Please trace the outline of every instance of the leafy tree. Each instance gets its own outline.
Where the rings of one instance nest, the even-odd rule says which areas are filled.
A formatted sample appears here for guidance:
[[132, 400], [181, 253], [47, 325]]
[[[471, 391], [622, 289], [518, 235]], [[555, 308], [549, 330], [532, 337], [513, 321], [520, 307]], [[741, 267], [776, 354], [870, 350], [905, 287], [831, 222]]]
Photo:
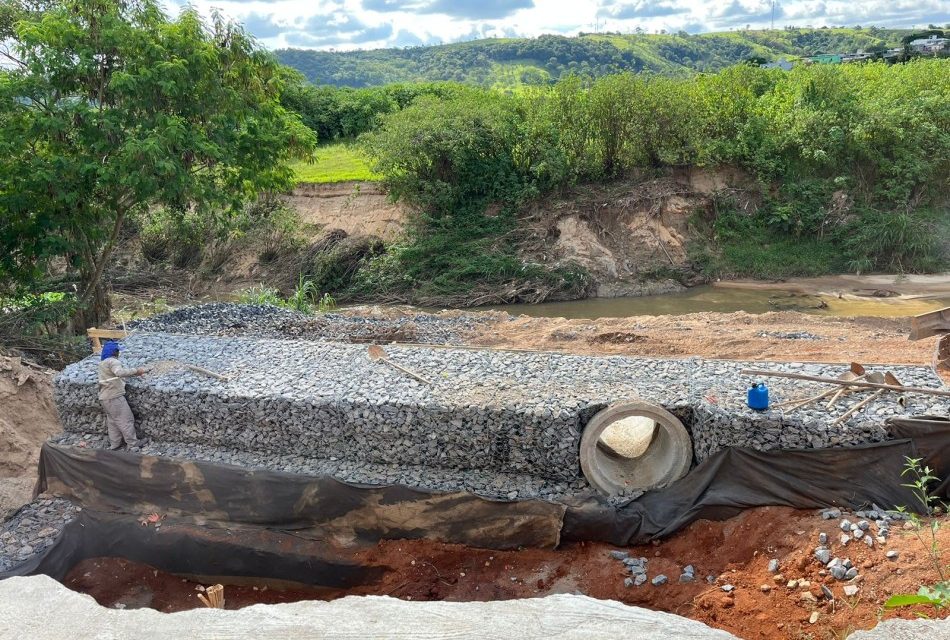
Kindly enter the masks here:
[[22, 10], [7, 23], [12, 45], [2, 56], [11, 67], [0, 73], [0, 281], [9, 287], [30, 287], [56, 261], [79, 273], [79, 323], [99, 322], [109, 311], [102, 277], [127, 219], [132, 215], [158, 205], [202, 215], [224, 215], [261, 191], [286, 188], [293, 176], [285, 161], [293, 155], [307, 155], [315, 146], [315, 135], [278, 102], [284, 81], [273, 58], [260, 50], [241, 28], [216, 16], [206, 25], [194, 10], [187, 9], [175, 20], [165, 16], [153, 0], [50, 0], [39, 12]]
[[488, 201], [508, 199], [519, 194], [522, 185], [513, 158], [517, 127], [516, 115], [509, 98], [496, 93], [474, 92], [441, 100], [432, 96], [421, 96], [408, 107], [387, 117], [379, 129], [363, 136], [363, 145], [375, 162], [374, 170], [385, 176], [384, 180], [393, 197], [402, 198], [435, 217], [454, 216], [479, 211]]

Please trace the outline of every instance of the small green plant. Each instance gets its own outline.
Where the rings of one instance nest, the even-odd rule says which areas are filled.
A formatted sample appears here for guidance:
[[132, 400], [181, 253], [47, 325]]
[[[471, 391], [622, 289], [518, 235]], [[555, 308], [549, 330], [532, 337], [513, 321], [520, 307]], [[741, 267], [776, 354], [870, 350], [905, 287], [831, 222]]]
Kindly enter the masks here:
[[300, 276], [296, 287], [293, 292], [288, 298], [284, 298], [278, 289], [266, 286], [262, 284], [248, 288], [239, 294], [238, 301], [245, 304], [271, 305], [294, 310], [309, 314], [313, 312], [314, 308], [319, 312], [326, 312], [336, 308], [336, 300], [328, 293], [324, 293], [321, 297], [319, 289], [313, 281]]
[[[936, 572], [939, 577], [939, 582], [932, 586], [921, 586], [915, 594], [896, 594], [885, 602], [885, 608], [894, 608], [917, 605], [930, 605], [938, 609], [950, 606], [950, 583], [947, 579], [944, 565], [942, 561], [942, 553], [937, 536], [941, 525], [940, 518], [948, 510], [946, 505], [930, 492], [930, 485], [940, 482], [930, 467], [921, 463], [922, 459], [907, 457], [902, 476], [910, 476], [911, 481], [901, 485], [911, 489], [925, 517], [922, 517], [916, 513], [908, 513], [916, 536], [927, 549]], [[900, 511], [906, 513], [907, 509], [901, 506]]]
[[250, 304], [280, 306], [285, 306], [285, 301], [281, 296], [279, 291], [275, 288], [267, 287], [263, 284], [259, 284], [251, 287], [241, 292], [238, 297], [239, 302], [245, 304]]
[[317, 304], [317, 308], [319, 312], [324, 313], [334, 310], [337, 306], [336, 300], [328, 293], [324, 293]]
[[313, 281], [307, 280], [301, 275], [298, 279], [298, 283], [293, 293], [284, 306], [306, 313], [310, 313], [312, 304], [317, 298], [319, 291]]

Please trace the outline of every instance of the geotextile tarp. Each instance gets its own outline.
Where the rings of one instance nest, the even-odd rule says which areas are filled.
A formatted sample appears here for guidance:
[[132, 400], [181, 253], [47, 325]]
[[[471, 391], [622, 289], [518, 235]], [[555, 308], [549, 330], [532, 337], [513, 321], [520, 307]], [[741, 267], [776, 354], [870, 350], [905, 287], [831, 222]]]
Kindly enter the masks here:
[[343, 482], [327, 476], [313, 476], [200, 461], [46, 444], [41, 451], [39, 488], [93, 510], [135, 514], [160, 513], [201, 524], [225, 526], [235, 523], [288, 531], [311, 538], [355, 542], [374, 542], [380, 539], [422, 538], [488, 548], [556, 547], [565, 506], [541, 501], [519, 502], [492, 501], [465, 492], [437, 493], [400, 486], [367, 486]]
[[[45, 444], [41, 457], [39, 489], [74, 501], [85, 509], [44, 554], [1, 576], [43, 573], [60, 577], [78, 561], [87, 557], [119, 555], [177, 573], [260, 576], [330, 586], [346, 586], [329, 576], [338, 570], [348, 583], [373, 579], [372, 570], [340, 563], [337, 555], [321, 558], [320, 545], [377, 541], [381, 539], [422, 538], [489, 548], [552, 547], [563, 541], [599, 541], [624, 546], [664, 537], [698, 519], [725, 519], [751, 507], [775, 505], [799, 508], [914, 508], [917, 504], [902, 475], [908, 458], [917, 458], [940, 478], [950, 478], [950, 419], [926, 416], [888, 421], [887, 428], [894, 439], [881, 443], [845, 448], [769, 451], [733, 448], [718, 452], [671, 486], [650, 492], [622, 507], [612, 507], [600, 498], [586, 497], [567, 505], [535, 501], [489, 501], [467, 493], [440, 494], [404, 487], [358, 486], [333, 479], [199, 462]], [[138, 517], [151, 512], [166, 514], [177, 525], [178, 542], [138, 525]], [[214, 532], [230, 528], [245, 531], [241, 544]], [[310, 553], [318, 568], [301, 580], [300, 568]], [[302, 552], [280, 541], [289, 536], [311, 546]], [[946, 480], [932, 491], [946, 499], [949, 484]], [[166, 561], [163, 553], [178, 557]]]

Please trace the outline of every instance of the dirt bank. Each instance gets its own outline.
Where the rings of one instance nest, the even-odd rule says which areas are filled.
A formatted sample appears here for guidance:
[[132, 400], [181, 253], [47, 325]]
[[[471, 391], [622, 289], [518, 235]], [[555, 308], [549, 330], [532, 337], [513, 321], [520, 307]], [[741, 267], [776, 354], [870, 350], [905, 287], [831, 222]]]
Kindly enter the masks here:
[[401, 233], [407, 212], [404, 206], [392, 202], [377, 182], [342, 182], [327, 184], [299, 184], [284, 200], [297, 212], [301, 222], [306, 225], [311, 225], [315, 231], [321, 232], [338, 229], [350, 235], [373, 235], [390, 242]]
[[[724, 522], [699, 521], [663, 542], [627, 549], [633, 557], [646, 557], [649, 577], [664, 573], [670, 581], [661, 586], [624, 587], [624, 578], [630, 575], [621, 563], [608, 555], [612, 548], [601, 544], [570, 544], [554, 551], [527, 549], [507, 553], [420, 541], [385, 541], [355, 554], [360, 563], [386, 570], [379, 582], [346, 591], [298, 589], [286, 591], [232, 585], [225, 588], [227, 608], [304, 599], [333, 599], [347, 595], [388, 595], [407, 600], [485, 601], [535, 597], [559, 593], [580, 593], [602, 599], [610, 599], [694, 618], [747, 639], [837, 638], [852, 630], [872, 628], [881, 617], [913, 617], [915, 610], [882, 611], [883, 602], [894, 593], [914, 592], [923, 583], [939, 579], [925, 545], [912, 532], [901, 529], [893, 533], [885, 549], [898, 552], [897, 560], [886, 559], [884, 547], [872, 549], [856, 542], [843, 549], [832, 543], [833, 555], [850, 558], [860, 572], [855, 596], [845, 596], [842, 583], [827, 576], [811, 555], [821, 531], [836, 539], [837, 520], [824, 520], [814, 513], [781, 508], [758, 508]], [[151, 607], [165, 612], [200, 607], [196, 583], [121, 559], [91, 559], [76, 566], [63, 582], [70, 588], [93, 596], [102, 606]], [[690, 563], [696, 569], [696, 582], [679, 583], [682, 568]], [[781, 580], [767, 570], [770, 559], [778, 559]], [[942, 617], [948, 614], [920, 607], [915, 612]], [[950, 530], [940, 532], [940, 543], [950, 543]], [[822, 584], [832, 591], [834, 602], [823, 596]], [[809, 585], [789, 587], [789, 580], [807, 581]], [[730, 594], [721, 589], [727, 584], [735, 588]], [[818, 611], [816, 623], [808, 621]]]
[[[910, 274], [887, 274], [857, 275], [849, 274], [833, 275], [810, 278], [790, 278], [782, 280], [779, 286], [793, 292], [817, 295], [835, 295], [861, 297], [887, 297], [932, 298], [950, 295], [950, 273], [920, 275]], [[716, 288], [747, 289], [771, 289], [776, 287], [776, 283], [750, 280], [734, 280], [714, 283]]]
[[59, 423], [52, 397], [51, 372], [42, 368], [23, 364], [20, 358], [0, 356], [0, 522], [4, 519], [7, 512], [17, 508], [30, 499], [36, 476], [36, 467], [42, 442], [51, 435], [60, 431]]

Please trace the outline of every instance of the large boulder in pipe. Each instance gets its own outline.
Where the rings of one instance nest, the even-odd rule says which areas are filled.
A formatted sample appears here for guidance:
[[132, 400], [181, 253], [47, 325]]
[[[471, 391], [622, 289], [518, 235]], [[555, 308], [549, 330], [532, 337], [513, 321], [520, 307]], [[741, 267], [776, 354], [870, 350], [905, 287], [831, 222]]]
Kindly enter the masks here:
[[330, 601], [307, 601], [274, 605], [256, 605], [237, 610], [198, 609], [168, 614], [149, 609], [119, 610], [102, 607], [89, 596], [76, 593], [44, 575], [15, 577], [0, 581], [0, 637], [46, 640], [72, 640], [76, 638], [223, 638], [236, 639], [281, 638], [287, 640], [335, 639], [502, 638], [577, 640], [595, 638], [602, 640], [629, 640], [633, 628], [638, 640], [738, 640], [731, 634], [679, 616], [582, 596], [556, 595], [532, 599], [483, 602], [414, 602], [379, 596], [352, 596]]

